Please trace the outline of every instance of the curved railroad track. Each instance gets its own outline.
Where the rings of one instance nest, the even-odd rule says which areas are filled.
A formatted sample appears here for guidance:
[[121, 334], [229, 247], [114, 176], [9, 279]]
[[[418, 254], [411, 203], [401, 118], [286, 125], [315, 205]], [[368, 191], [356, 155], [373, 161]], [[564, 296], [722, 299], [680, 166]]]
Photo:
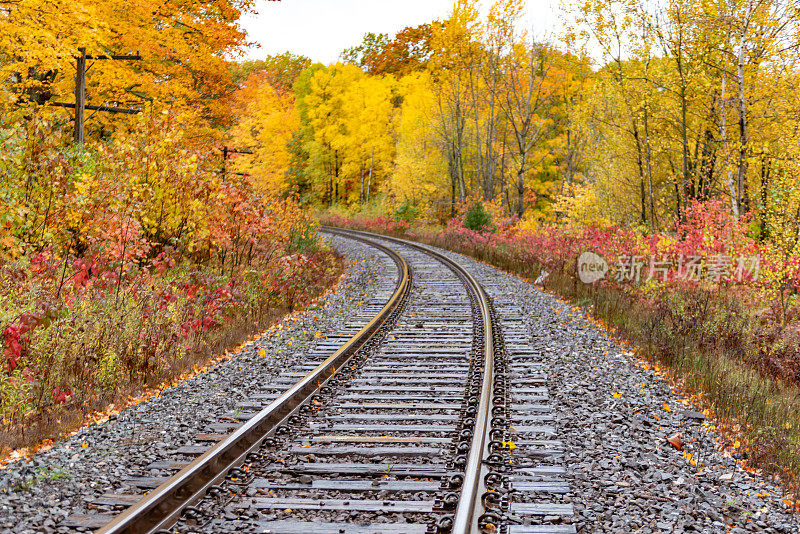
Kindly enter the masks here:
[[375, 246], [393, 259], [398, 271], [395, 289], [368, 324], [282, 394], [253, 399], [232, 432], [141, 499], [99, 530], [104, 534], [134, 532], [228, 532], [392, 534], [504, 532], [515, 534], [570, 533], [576, 530], [564, 522], [572, 506], [549, 501], [549, 496], [566, 492], [562, 468], [539, 465], [537, 458], [554, 446], [552, 427], [537, 424], [550, 416], [543, 376], [527, 371], [524, 347], [509, 361], [501, 330], [486, 292], [468, 271], [448, 256], [424, 246], [400, 240], [335, 229], [325, 230]]

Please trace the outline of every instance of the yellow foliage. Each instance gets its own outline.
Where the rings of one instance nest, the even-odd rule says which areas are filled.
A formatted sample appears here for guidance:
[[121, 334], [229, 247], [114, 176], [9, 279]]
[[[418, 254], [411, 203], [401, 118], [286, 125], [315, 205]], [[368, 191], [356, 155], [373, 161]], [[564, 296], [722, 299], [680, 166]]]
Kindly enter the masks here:
[[251, 182], [256, 189], [264, 193], [282, 193], [289, 187], [286, 173], [291, 159], [288, 144], [299, 128], [299, 118], [292, 95], [282, 95], [261, 76], [252, 76], [238, 96], [243, 106], [236, 124], [230, 131], [231, 142], [236, 149], [250, 149], [254, 154], [231, 155], [231, 168], [236, 172], [246, 173], [251, 176]]
[[396, 167], [391, 180], [384, 189], [394, 206], [404, 202], [416, 205], [424, 214], [430, 207], [430, 202], [438, 193], [447, 186], [447, 169], [436, 144], [437, 134], [433, 120], [435, 112], [435, 98], [433, 93], [429, 74], [425, 72], [411, 74], [400, 80], [400, 92], [403, 98], [398, 130]]
[[557, 212], [563, 214], [568, 224], [580, 227], [593, 226], [604, 227], [608, 226], [612, 223], [607, 217], [608, 212], [604, 207], [604, 203], [598, 195], [596, 188], [589, 184], [585, 185], [576, 185], [572, 196], [565, 195], [560, 197], [552, 209]]

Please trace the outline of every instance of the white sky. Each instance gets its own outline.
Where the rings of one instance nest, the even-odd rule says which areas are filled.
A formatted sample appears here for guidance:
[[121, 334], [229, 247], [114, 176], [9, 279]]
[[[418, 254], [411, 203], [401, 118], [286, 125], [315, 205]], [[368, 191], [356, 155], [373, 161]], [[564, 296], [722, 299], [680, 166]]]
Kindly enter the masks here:
[[[253, 59], [288, 51], [325, 63], [335, 62], [343, 49], [360, 44], [363, 35], [368, 32], [394, 34], [404, 28], [446, 18], [452, 7], [454, 0], [284, 0], [278, 1], [256, 0], [256, 14], [243, 17], [240, 21], [243, 28], [248, 32], [249, 40], [260, 44], [260, 48], [251, 49], [246, 57]], [[528, 8], [527, 26], [539, 38], [560, 34], [558, 11], [559, 0], [527, 0]], [[484, 7], [487, 11], [489, 2], [484, 0]]]

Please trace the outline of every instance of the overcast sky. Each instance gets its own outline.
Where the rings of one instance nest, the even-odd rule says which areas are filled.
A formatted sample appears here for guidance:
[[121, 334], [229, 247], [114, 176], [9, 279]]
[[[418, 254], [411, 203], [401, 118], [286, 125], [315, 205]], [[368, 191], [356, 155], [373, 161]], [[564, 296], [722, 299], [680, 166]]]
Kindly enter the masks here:
[[[257, 14], [242, 17], [241, 24], [248, 33], [250, 40], [259, 44], [260, 48], [250, 50], [248, 58], [254, 59], [287, 51], [309, 57], [313, 60], [325, 63], [335, 62], [343, 49], [359, 44], [366, 32], [394, 34], [403, 28], [445, 18], [452, 7], [454, 0], [284, 0], [278, 1], [256, 0]], [[558, 21], [557, 10], [559, 0], [527, 0], [528, 10], [527, 25], [539, 36], [556, 34]]]

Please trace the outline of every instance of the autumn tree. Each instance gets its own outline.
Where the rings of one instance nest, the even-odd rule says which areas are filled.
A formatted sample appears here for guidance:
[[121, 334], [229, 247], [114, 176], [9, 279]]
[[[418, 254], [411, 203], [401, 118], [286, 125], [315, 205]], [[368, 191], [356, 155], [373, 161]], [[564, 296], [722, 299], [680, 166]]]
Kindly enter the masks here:
[[[784, 97], [795, 92], [794, 76], [797, 64], [791, 51], [797, 12], [792, 1], [723, 0], [711, 2], [672, 0], [659, 7], [637, 0], [586, 0], [577, 9], [576, 18], [585, 32], [604, 52], [604, 63], [597, 72], [597, 100], [608, 105], [592, 107], [594, 127], [605, 133], [606, 142], [592, 147], [589, 157], [598, 160], [615, 155], [618, 161], [632, 152], [634, 161], [602, 171], [611, 172], [620, 185], [638, 183], [642, 222], [651, 228], [679, 214], [693, 201], [725, 197], [735, 217], [750, 211], [759, 214], [769, 210], [769, 182], [784, 157], [794, 131], [784, 119], [792, 114]], [[612, 127], [628, 132], [628, 140], [611, 135]], [[592, 180], [602, 179], [596, 171]], [[768, 226], [760, 216], [762, 229]]]
[[437, 122], [441, 147], [446, 155], [450, 179], [450, 203], [451, 215], [455, 210], [456, 201], [462, 201], [467, 197], [466, 168], [467, 121], [471, 114], [473, 102], [470, 98], [470, 80], [474, 75], [473, 71], [479, 50], [478, 36], [479, 28], [479, 14], [477, 2], [473, 0], [457, 0], [449, 18], [434, 28], [432, 40], [433, 55], [429, 66], [434, 82], [438, 115]]
[[[409, 202], [435, 216], [453, 215], [468, 197], [479, 195], [486, 201], [496, 201], [521, 217], [543, 218], [561, 189], [566, 173], [570, 182], [580, 174], [580, 132], [571, 126], [570, 115], [587, 77], [587, 64], [574, 61], [551, 46], [533, 41], [521, 27], [526, 3], [521, 0], [496, 0], [485, 18], [481, 18], [477, 0], [457, 0], [446, 20], [403, 30], [393, 38], [367, 33], [362, 44], [344, 52], [345, 64], [311, 66], [299, 76], [295, 90], [301, 126], [292, 143], [290, 173], [299, 184], [302, 177], [322, 205], [362, 206], [378, 192], [384, 193], [390, 207]], [[572, 76], [574, 67], [582, 73]]]
[[418, 26], [405, 28], [396, 34], [394, 38], [384, 45], [382, 50], [375, 59], [374, 64], [371, 68], [371, 72], [377, 75], [386, 74], [391, 74], [398, 78], [423, 70], [430, 59], [432, 53], [431, 44], [432, 24], [423, 24]]
[[343, 62], [356, 66], [369, 73], [374, 73], [379, 62], [379, 58], [386, 48], [390, 41], [388, 34], [381, 33], [379, 34], [368, 32], [364, 36], [361, 44], [351, 48], [345, 49], [341, 54], [341, 58]]
[[392, 74], [398, 78], [420, 70], [424, 69], [432, 53], [431, 44], [432, 24], [423, 24], [416, 27], [407, 27], [397, 33], [394, 38], [389, 38], [388, 34], [379, 34], [369, 33], [365, 34], [360, 45], [346, 49], [341, 54], [342, 61], [359, 67], [369, 74], [376, 75]]
[[250, 77], [257, 73], [276, 90], [282, 94], [286, 94], [292, 91], [294, 85], [301, 73], [311, 65], [312, 61], [306, 57], [286, 52], [282, 54], [270, 56], [260, 60], [249, 60], [234, 64], [231, 68], [233, 75], [233, 82], [239, 87], [246, 85]]
[[386, 191], [394, 208], [403, 204], [416, 207], [425, 212], [432, 211], [435, 206], [449, 203], [448, 193], [449, 185], [447, 164], [439, 140], [439, 134], [435, 119], [438, 112], [432, 80], [428, 72], [423, 71], [402, 78], [399, 83], [399, 90], [402, 100], [397, 129], [396, 159], [394, 172], [387, 184]]
[[272, 70], [254, 72], [243, 85], [242, 89], [237, 92], [237, 107], [235, 124], [228, 133], [233, 146], [254, 153], [237, 155], [231, 166], [231, 171], [251, 175], [254, 186], [260, 191], [266, 194], [286, 193], [289, 189], [287, 173], [291, 158], [290, 142], [299, 128], [299, 117], [296, 110], [293, 93], [287, 93], [283, 82], [276, 81]]

